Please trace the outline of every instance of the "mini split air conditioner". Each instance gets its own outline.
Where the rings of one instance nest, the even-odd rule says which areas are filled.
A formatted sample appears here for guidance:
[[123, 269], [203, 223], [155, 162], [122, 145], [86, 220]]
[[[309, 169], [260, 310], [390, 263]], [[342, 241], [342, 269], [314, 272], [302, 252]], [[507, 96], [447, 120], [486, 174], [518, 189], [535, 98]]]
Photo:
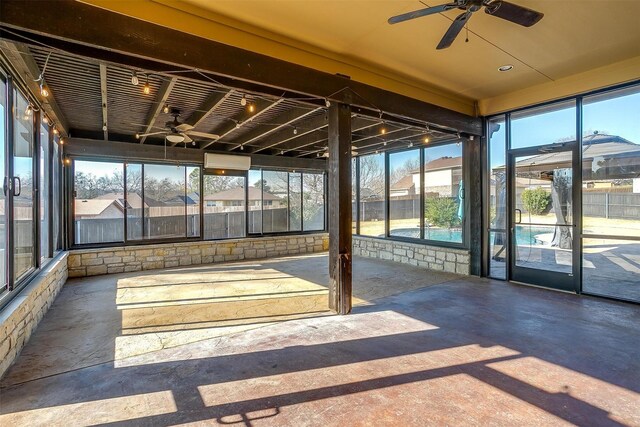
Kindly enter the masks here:
[[210, 153], [204, 153], [204, 167], [207, 169], [241, 170], [249, 170], [251, 166], [251, 156], [229, 155]]

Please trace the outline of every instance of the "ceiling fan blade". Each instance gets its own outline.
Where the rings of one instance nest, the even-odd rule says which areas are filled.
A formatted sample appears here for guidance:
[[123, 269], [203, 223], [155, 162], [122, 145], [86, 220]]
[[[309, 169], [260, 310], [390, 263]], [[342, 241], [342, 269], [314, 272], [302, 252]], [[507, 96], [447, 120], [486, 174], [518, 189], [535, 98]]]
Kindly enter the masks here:
[[451, 3], [422, 9], [406, 13], [400, 15], [394, 16], [388, 19], [388, 24], [394, 24], [421, 17], [439, 13], [458, 7], [456, 3]]
[[185, 133], [181, 133], [181, 134], [184, 138], [184, 143], [190, 143], [194, 141]]
[[183, 132], [192, 130], [194, 128], [192, 125], [185, 123], [183, 123], [179, 125], [174, 128], [180, 132]]
[[162, 134], [166, 133], [166, 131], [160, 131], [156, 132], [146, 133], [140, 134], [136, 134], [140, 137], [144, 137], [153, 135]]
[[188, 135], [193, 136], [205, 138], [213, 139], [215, 140], [220, 138], [220, 136], [216, 134], [205, 133], [201, 132], [193, 131], [187, 131]]
[[497, 0], [488, 4], [485, 8], [486, 13], [506, 20], [526, 27], [530, 27], [540, 21], [545, 14], [505, 1]]
[[453, 42], [464, 27], [473, 12], [467, 10], [467, 12], [460, 14], [453, 22], [441, 40], [436, 49], [439, 50], [444, 49], [450, 47]]

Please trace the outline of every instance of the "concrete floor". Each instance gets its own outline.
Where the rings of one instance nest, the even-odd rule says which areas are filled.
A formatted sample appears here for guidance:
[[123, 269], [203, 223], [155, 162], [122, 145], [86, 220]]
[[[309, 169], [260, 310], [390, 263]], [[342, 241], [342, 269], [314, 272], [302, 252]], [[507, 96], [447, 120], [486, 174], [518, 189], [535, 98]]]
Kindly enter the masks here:
[[130, 425], [220, 424], [241, 425], [511, 425], [640, 425], [640, 306], [482, 280], [439, 274], [396, 264], [355, 258], [354, 277], [358, 305], [351, 316], [328, 316], [326, 312], [326, 255], [112, 276], [70, 281], [1, 385], [0, 398], [0, 425], [83, 425], [107, 423]]

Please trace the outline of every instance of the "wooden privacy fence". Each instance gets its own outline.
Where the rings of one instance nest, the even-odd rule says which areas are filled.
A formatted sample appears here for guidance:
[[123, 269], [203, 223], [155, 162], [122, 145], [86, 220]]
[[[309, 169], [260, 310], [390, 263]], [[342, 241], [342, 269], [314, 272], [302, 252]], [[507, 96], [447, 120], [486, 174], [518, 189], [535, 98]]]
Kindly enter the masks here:
[[608, 218], [615, 219], [640, 220], [640, 194], [636, 193], [598, 192], [600, 193], [585, 192], [582, 196], [583, 202], [583, 216]]
[[[199, 214], [191, 214], [186, 217], [186, 223], [184, 214], [171, 216], [149, 217], [144, 218], [145, 238], [159, 239], [164, 238], [176, 238], [185, 237], [185, 226], [188, 237], [199, 236], [200, 221]], [[124, 231], [124, 218], [114, 219], [81, 219], [74, 221], [75, 244], [85, 244], [123, 241]], [[203, 235], [204, 239], [217, 239], [239, 237], [245, 236], [245, 211], [240, 211], [205, 213]], [[290, 229], [288, 208], [279, 208], [278, 209], [256, 210], [248, 211], [249, 233], [267, 233], [285, 231], [299, 231], [303, 228], [300, 220], [292, 216]], [[139, 212], [128, 217], [127, 222], [127, 239], [132, 240], [142, 239], [142, 219]], [[324, 210], [319, 210], [314, 217], [304, 222], [304, 230], [322, 230], [324, 223]]]

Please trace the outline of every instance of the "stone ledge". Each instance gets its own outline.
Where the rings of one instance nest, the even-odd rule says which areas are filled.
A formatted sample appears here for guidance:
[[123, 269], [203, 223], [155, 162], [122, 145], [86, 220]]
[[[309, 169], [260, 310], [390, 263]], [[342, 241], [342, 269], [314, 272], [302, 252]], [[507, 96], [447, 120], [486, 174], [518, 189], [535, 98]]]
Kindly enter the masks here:
[[15, 360], [37, 326], [55, 299], [67, 279], [67, 268], [68, 254], [64, 251], [51, 260], [29, 284], [0, 311], [0, 376], [1, 378]]
[[104, 248], [71, 250], [69, 257], [69, 277], [80, 277], [158, 269], [251, 259], [257, 259], [324, 251], [328, 250], [328, 233], [314, 233], [310, 234], [267, 236], [209, 241], [198, 241], [145, 245], [121, 246]]

